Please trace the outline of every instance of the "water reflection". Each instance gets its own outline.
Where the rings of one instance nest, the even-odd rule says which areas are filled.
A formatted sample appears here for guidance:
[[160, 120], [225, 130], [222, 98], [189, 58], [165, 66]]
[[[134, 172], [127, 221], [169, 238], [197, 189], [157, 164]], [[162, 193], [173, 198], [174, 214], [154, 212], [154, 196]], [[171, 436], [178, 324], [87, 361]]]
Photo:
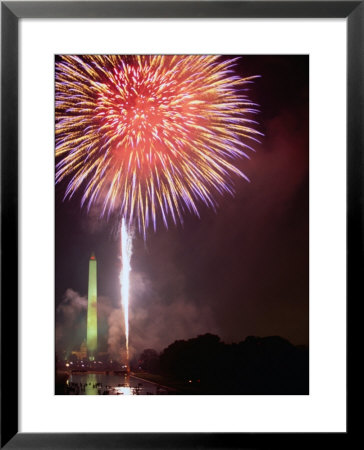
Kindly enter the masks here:
[[123, 375], [114, 375], [99, 373], [92, 373], [76, 374], [72, 373], [66, 383], [65, 393], [69, 395], [151, 395], [155, 394], [159, 395], [168, 393], [168, 391], [155, 384], [140, 379], [133, 376]]
[[117, 395], [133, 395], [133, 389], [129, 386], [128, 385], [124, 386], [115, 388]]
[[85, 395], [98, 395], [98, 383], [97, 379], [96, 374], [88, 374], [86, 380], [85, 391]]

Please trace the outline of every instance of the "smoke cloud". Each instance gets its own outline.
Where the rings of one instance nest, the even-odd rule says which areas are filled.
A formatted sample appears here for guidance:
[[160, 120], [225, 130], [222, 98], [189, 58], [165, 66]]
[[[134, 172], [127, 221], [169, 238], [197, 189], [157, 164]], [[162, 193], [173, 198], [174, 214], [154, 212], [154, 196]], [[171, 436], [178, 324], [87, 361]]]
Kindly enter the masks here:
[[125, 339], [125, 334], [124, 319], [123, 312], [121, 308], [113, 309], [108, 317], [108, 352], [111, 358], [118, 360], [122, 358], [122, 345], [124, 345]]
[[180, 287], [169, 293], [167, 298], [162, 295], [160, 291], [155, 289], [153, 281], [145, 274], [131, 271], [130, 324], [130, 351], [131, 355], [140, 353], [144, 348], [151, 348], [160, 351], [177, 339], [187, 339], [207, 332], [218, 333], [211, 309], [205, 305], [198, 305], [188, 298], [184, 291], [184, 277], [171, 266], [165, 276], [165, 283], [171, 282], [171, 269], [173, 273], [173, 283], [178, 277]]
[[84, 338], [86, 330], [85, 322], [86, 320], [87, 298], [82, 296], [77, 292], [69, 288], [65, 293], [60, 304], [56, 307], [56, 351], [60, 352], [64, 351], [69, 352], [74, 349], [75, 345], [80, 346]]
[[[56, 351], [60, 353], [64, 352], [68, 353], [74, 350], [78, 350], [83, 341], [86, 337], [87, 329], [86, 325], [87, 317], [87, 297], [81, 295], [73, 289], [68, 288], [65, 293], [60, 304], [56, 307]], [[99, 341], [98, 343], [100, 351], [106, 351], [108, 338], [108, 324], [109, 318], [115, 310], [111, 301], [108, 297], [102, 296], [98, 296], [98, 323]]]

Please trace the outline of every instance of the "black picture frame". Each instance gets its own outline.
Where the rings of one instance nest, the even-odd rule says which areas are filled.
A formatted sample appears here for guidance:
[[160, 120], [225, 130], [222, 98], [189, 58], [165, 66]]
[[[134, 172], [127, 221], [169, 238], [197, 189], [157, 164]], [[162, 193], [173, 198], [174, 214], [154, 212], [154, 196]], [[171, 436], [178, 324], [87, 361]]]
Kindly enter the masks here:
[[17, 390], [18, 356], [18, 305], [17, 300], [18, 278], [18, 52], [18, 21], [23, 18], [230, 18], [347, 18], [347, 227], [347, 299], [361, 296], [363, 290], [360, 282], [363, 271], [362, 244], [362, 212], [363, 192], [362, 173], [363, 169], [362, 154], [364, 146], [363, 129], [364, 81], [364, 1], [252, 1], [197, 1], [193, 2], [173, 1], [94, 1], [90, 2], [74, 1], [57, 1], [1, 2], [1, 367], [12, 367], [11, 371], [1, 371], [1, 448], [18, 449], [72, 449], [121, 448], [125, 449], [148, 448], [252, 448], [277, 446], [290, 448], [307, 447], [314, 441], [316, 447], [326, 444], [328, 437], [333, 436], [342, 448], [346, 448], [350, 429], [348, 424], [347, 432], [334, 434], [316, 433], [114, 433], [18, 433], [18, 394]]

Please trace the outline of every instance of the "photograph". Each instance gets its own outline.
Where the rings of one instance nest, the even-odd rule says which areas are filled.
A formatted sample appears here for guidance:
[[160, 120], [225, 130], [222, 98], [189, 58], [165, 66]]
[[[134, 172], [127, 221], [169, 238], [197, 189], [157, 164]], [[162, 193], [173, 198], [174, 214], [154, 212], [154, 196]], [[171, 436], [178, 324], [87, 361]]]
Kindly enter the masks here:
[[309, 395], [309, 54], [282, 55], [148, 54], [56, 54], [54, 59], [55, 119], [55, 290], [54, 343], [55, 368], [54, 391], [55, 395]]
[[[211, 1], [74, 1], [1, 1], [1, 299], [1, 396], [0, 448], [166, 448], [293, 448], [334, 441], [349, 448], [349, 302], [354, 293], [357, 299], [362, 283], [362, 239], [363, 57], [364, 2], [360, 1]], [[108, 397], [87, 400], [87, 395]]]

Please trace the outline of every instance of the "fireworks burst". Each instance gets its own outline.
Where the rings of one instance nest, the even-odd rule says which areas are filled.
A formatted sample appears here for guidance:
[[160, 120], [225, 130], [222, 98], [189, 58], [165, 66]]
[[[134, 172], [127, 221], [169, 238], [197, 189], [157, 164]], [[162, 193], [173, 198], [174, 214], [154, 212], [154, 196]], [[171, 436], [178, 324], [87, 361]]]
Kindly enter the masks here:
[[70, 197], [83, 186], [83, 194], [81, 203], [89, 208], [96, 203], [102, 203], [102, 217], [115, 213], [126, 220], [128, 225], [135, 224], [145, 237], [146, 230], [151, 224], [155, 230], [159, 216], [167, 228], [169, 217], [176, 223], [181, 221], [186, 210], [198, 215], [199, 204], [203, 203], [213, 208], [217, 206], [216, 194], [233, 193], [233, 175], [247, 178], [234, 164], [234, 159], [245, 156], [251, 140], [255, 140], [259, 132], [254, 129], [255, 122], [247, 118], [247, 114], [256, 112], [254, 104], [249, 101], [243, 89], [254, 77], [242, 78], [234, 73], [235, 58], [223, 61], [220, 57], [194, 55], [158, 56], [86, 55], [82, 56], [62, 56], [56, 65], [56, 153], [57, 159], [56, 182], [68, 178], [65, 197]]

